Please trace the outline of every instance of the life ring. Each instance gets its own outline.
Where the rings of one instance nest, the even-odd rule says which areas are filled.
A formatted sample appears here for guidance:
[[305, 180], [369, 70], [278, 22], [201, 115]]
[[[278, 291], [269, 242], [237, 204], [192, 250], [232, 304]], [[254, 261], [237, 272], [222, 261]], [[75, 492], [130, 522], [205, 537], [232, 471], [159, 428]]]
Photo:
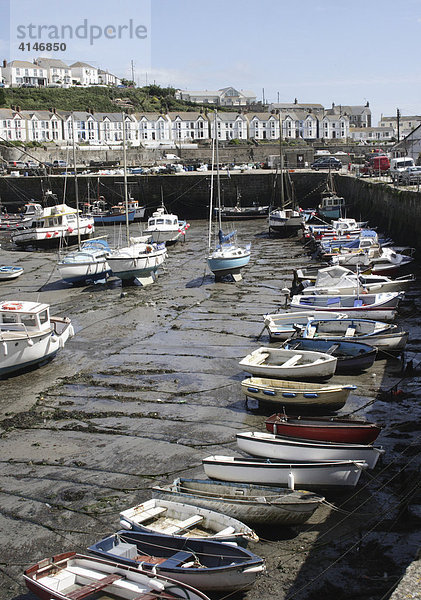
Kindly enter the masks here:
[[19, 310], [23, 308], [23, 304], [19, 302], [7, 302], [2, 305], [2, 309], [9, 310]]

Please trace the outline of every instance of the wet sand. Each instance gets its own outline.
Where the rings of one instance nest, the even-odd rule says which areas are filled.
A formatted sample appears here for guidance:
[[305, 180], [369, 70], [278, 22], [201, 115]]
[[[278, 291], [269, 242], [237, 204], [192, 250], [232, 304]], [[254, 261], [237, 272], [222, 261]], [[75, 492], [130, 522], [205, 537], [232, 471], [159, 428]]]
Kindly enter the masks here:
[[[264, 416], [271, 413], [245, 401], [239, 383], [246, 375], [237, 364], [251, 350], [268, 343], [261, 316], [282, 306], [282, 289], [291, 285], [293, 268], [310, 261], [297, 241], [268, 238], [265, 220], [239, 223], [239, 238], [252, 242], [252, 259], [241, 283], [216, 283], [206, 269], [207, 224], [203, 221], [193, 221], [185, 242], [169, 248], [169, 258], [156, 283], [146, 288], [121, 288], [116, 279], [104, 285], [72, 288], [58, 280], [55, 252], [13, 252], [3, 234], [0, 263], [22, 265], [26, 272], [14, 282], [1, 283], [2, 300], [39, 300], [51, 304], [51, 314], [70, 316], [76, 333], [52, 362], [38, 369], [0, 382], [0, 589], [0, 600], [32, 598], [25, 590], [21, 573], [26, 567], [47, 556], [70, 550], [84, 551], [88, 545], [119, 529], [118, 512], [150, 497], [148, 488], [181, 475], [203, 477], [201, 459], [212, 454], [236, 454], [235, 432], [264, 429]], [[271, 598], [305, 600], [320, 598], [379, 600], [388, 596], [421, 545], [420, 449], [421, 445], [420, 371], [403, 378], [402, 361], [384, 356], [364, 375], [335, 377], [329, 381], [354, 383], [359, 387], [339, 414], [352, 413], [386, 425], [378, 440], [387, 452], [374, 471], [363, 473], [358, 488], [342, 495], [325, 494], [327, 501], [304, 526], [273, 531], [259, 531], [261, 542], [250, 549], [266, 559], [267, 572], [244, 597], [248, 600]], [[405, 363], [412, 359], [415, 368], [421, 357], [420, 286], [419, 277], [403, 303], [399, 321], [411, 331]]]

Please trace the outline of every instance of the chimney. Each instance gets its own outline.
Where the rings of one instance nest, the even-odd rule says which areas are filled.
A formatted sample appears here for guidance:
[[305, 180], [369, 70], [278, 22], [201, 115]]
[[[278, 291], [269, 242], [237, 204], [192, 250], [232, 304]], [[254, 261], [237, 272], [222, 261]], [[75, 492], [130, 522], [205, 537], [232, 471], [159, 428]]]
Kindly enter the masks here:
[[295, 98], [294, 103], [295, 105], [299, 103], [298, 102], [297, 98]]
[[336, 103], [332, 102], [332, 109], [335, 108], [335, 104]]
[[50, 108], [50, 112], [54, 114], [56, 114], [57, 110], [55, 107], [51, 107], [53, 108]]
[[369, 107], [369, 101], [366, 102], [366, 107]]
[[3, 68], [5, 68], [7, 67], [7, 61], [5, 58], [3, 61], [3, 66], [2, 64]]

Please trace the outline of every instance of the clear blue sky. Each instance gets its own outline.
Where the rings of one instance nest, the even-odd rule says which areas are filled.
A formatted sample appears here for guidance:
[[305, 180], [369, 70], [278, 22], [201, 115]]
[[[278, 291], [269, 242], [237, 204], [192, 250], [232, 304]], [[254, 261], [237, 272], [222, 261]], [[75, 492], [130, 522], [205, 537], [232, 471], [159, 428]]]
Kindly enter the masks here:
[[337, 104], [364, 104], [368, 99], [376, 122], [381, 114], [395, 114], [398, 106], [403, 114], [421, 114], [421, 0], [382, 0], [356, 0], [345, 2], [334, 0], [223, 0], [206, 3], [196, 0], [89, 0], [74, 0], [69, 4], [50, 0], [11, 0], [12, 27], [7, 32], [7, 0], [0, 0], [2, 16], [0, 49], [5, 57], [31, 59], [45, 53], [33, 52], [8, 55], [8, 37], [12, 42], [12, 53], [16, 54], [16, 25], [32, 22], [50, 24], [69, 24], [75, 27], [86, 19], [91, 26], [125, 25], [131, 18], [135, 25], [144, 24], [148, 30], [148, 39], [100, 39], [91, 44], [86, 40], [68, 40], [67, 53], [49, 53], [68, 62], [81, 60], [106, 68], [120, 76], [129, 77], [133, 59], [136, 79], [139, 85], [152, 82], [187, 89], [216, 89], [230, 85], [242, 89], [252, 89], [261, 100], [263, 94], [270, 101], [292, 101], [320, 103], [327, 107], [333, 102]]

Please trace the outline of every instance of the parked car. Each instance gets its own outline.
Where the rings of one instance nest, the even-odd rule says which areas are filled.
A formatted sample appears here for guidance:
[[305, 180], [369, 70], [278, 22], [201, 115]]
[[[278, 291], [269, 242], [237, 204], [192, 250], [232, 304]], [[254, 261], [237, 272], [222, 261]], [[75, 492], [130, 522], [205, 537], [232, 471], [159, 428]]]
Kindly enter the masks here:
[[53, 166], [56, 167], [67, 167], [67, 162], [63, 160], [54, 160], [53, 162]]
[[402, 178], [402, 174], [410, 167], [414, 167], [415, 165], [414, 159], [408, 156], [403, 157], [393, 158], [390, 161], [390, 173], [393, 183], [400, 183]]
[[318, 159], [310, 165], [311, 169], [315, 170], [324, 169], [333, 169], [337, 170], [341, 169], [342, 165], [341, 161], [334, 157], [327, 157]]
[[403, 185], [407, 185], [420, 184], [421, 182], [421, 166], [413, 166], [408, 168], [401, 173], [400, 177]]
[[21, 161], [8, 161], [8, 163], [7, 164], [9, 169], [23, 169], [27, 168], [27, 166], [25, 162]]

